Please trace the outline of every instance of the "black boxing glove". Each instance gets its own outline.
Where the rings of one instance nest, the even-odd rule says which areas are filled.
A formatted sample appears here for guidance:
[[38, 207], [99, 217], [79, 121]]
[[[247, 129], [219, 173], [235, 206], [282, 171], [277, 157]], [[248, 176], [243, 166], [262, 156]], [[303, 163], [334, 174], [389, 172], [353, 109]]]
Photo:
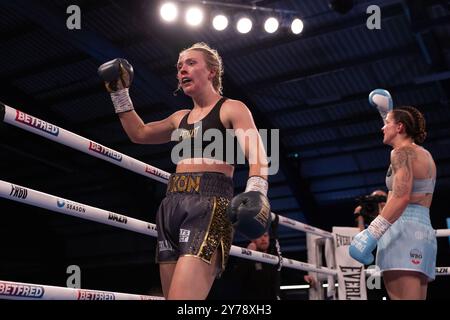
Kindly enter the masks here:
[[130, 111], [134, 109], [129, 93], [129, 89], [134, 76], [134, 71], [132, 66], [126, 59], [117, 58], [101, 65], [98, 69], [99, 76], [104, 80], [106, 89], [110, 94], [116, 113], [120, 113]]
[[270, 204], [267, 197], [268, 181], [260, 177], [254, 176], [249, 178], [245, 192], [234, 197], [231, 201], [227, 209], [227, 213], [236, 231], [237, 231], [250, 239], [256, 239], [265, 233], [269, 228], [271, 221], [271, 213]]

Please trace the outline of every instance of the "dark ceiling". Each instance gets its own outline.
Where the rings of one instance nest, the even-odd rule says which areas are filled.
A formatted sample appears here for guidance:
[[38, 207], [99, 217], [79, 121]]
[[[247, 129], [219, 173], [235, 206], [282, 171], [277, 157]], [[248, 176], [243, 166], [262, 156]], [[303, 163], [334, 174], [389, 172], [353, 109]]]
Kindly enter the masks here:
[[[181, 24], [165, 25], [158, 16], [159, 1], [100, 0], [96, 1], [51, 0], [41, 1], [14, 0], [0, 2], [0, 100], [8, 105], [169, 172], [175, 171], [170, 156], [171, 145], [137, 145], [130, 142], [123, 130], [97, 74], [99, 64], [117, 57], [124, 57], [134, 65], [136, 75], [131, 92], [137, 113], [147, 122], [162, 119], [178, 109], [191, 107], [191, 101], [182, 95], [172, 96], [176, 87], [175, 66], [179, 51], [198, 41], [204, 41], [219, 51], [225, 63], [224, 95], [245, 102], [252, 112], [258, 128], [280, 129], [280, 171], [270, 178], [270, 199], [273, 211], [281, 215], [328, 230], [334, 225], [352, 225], [356, 197], [383, 189], [390, 149], [382, 144], [381, 117], [367, 102], [368, 93], [377, 87], [390, 90], [396, 105], [414, 105], [425, 113], [429, 135], [424, 145], [434, 156], [438, 169], [435, 201], [432, 208], [432, 220], [434, 228], [446, 228], [446, 201], [450, 193], [450, 15], [448, 1], [356, 1], [350, 13], [340, 14], [331, 10], [325, 0], [300, 0], [220, 1], [230, 15], [246, 11], [245, 7], [253, 3], [260, 7], [295, 13], [304, 20], [304, 32], [295, 36], [284, 29], [272, 35], [263, 33], [259, 25], [247, 35], [238, 34], [232, 27], [220, 33], [207, 26], [197, 29], [189, 29]], [[1, 245], [0, 279], [20, 281], [38, 281], [56, 274], [58, 279], [65, 279], [65, 267], [71, 264], [83, 265], [95, 284], [105, 289], [130, 291], [124, 280], [113, 287], [102, 274], [101, 268], [108, 268], [108, 274], [121, 273], [124, 265], [134, 274], [144, 274], [145, 281], [133, 287], [143, 292], [158, 283], [158, 275], [147, 272], [154, 261], [154, 240], [145, 236], [0, 199], [0, 209], [3, 216], [0, 231], [6, 240]], [[6, 124], [0, 124], [1, 180], [154, 223], [156, 208], [164, 195], [164, 185]], [[305, 259], [305, 236], [300, 232], [281, 228], [279, 237], [286, 255]], [[67, 6], [77, 4], [81, 10], [81, 30], [70, 30], [66, 28]], [[381, 30], [371, 30], [366, 27], [367, 7], [374, 4], [381, 8]], [[236, 193], [243, 190], [248, 172], [243, 165], [235, 173]], [[262, 16], [263, 11], [249, 10], [250, 14]], [[218, 8], [204, 4], [207, 11]], [[448, 242], [442, 241], [444, 246], [448, 256]], [[53, 280], [54, 284], [65, 285], [59, 280]]]

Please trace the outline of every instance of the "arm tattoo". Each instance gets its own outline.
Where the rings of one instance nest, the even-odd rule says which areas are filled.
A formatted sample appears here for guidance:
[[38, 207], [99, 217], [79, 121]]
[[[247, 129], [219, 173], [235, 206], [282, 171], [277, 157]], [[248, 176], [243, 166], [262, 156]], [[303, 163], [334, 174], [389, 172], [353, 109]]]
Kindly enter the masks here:
[[[401, 197], [407, 194], [411, 187], [412, 178], [413, 174], [412, 161], [416, 159], [416, 155], [414, 149], [411, 147], [403, 147], [393, 151], [392, 159], [392, 166], [394, 174], [394, 179], [395, 183], [393, 191], [394, 196]], [[404, 173], [399, 178], [396, 174], [401, 168]]]

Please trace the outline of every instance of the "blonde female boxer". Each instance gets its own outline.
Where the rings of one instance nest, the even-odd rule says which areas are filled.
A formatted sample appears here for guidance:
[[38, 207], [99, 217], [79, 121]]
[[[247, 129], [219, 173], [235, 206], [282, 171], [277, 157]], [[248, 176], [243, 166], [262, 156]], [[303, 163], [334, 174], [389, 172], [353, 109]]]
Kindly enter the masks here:
[[[202, 299], [206, 298], [214, 280], [225, 268], [231, 246], [233, 232], [232, 225], [239, 231], [250, 238], [258, 237], [266, 231], [270, 224], [270, 207], [267, 197], [268, 190], [266, 153], [251, 113], [245, 104], [222, 96], [222, 77], [223, 71], [222, 60], [217, 52], [204, 43], [197, 43], [180, 53], [177, 65], [178, 88], [193, 100], [193, 108], [179, 110], [165, 119], [145, 124], [135, 111], [128, 91], [133, 77], [133, 68], [125, 59], [115, 59], [100, 66], [99, 75], [103, 78], [123, 127], [132, 142], [144, 144], [165, 143], [175, 139], [189, 147], [180, 159], [176, 159], [176, 173], [170, 176], [166, 195], [159, 208], [156, 219], [158, 235], [157, 258], [160, 265], [160, 274], [163, 293], [167, 299]], [[227, 143], [222, 145], [223, 149], [216, 150], [215, 154], [207, 152], [210, 141], [202, 136], [211, 130], [222, 135], [223, 142], [228, 129], [233, 129], [249, 163], [249, 176], [245, 192], [234, 197], [232, 179], [235, 164], [225, 157], [229, 151]], [[241, 134], [247, 131], [253, 132], [257, 138], [252, 144], [245, 143], [245, 138]]]

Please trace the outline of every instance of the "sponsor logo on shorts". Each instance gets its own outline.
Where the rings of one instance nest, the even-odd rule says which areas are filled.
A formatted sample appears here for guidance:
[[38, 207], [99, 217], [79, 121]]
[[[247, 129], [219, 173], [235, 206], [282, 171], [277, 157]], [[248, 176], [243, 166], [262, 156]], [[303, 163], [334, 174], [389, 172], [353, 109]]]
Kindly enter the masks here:
[[422, 260], [422, 252], [420, 250], [416, 249], [412, 249], [410, 252], [410, 254], [411, 262], [416, 265], [420, 264]]
[[40, 298], [44, 295], [45, 289], [41, 286], [32, 285], [24, 284], [18, 284], [0, 281], [0, 296], [11, 296], [29, 298]]
[[57, 199], [57, 207], [60, 208], [64, 208], [67, 210], [78, 213], [85, 213], [86, 211], [86, 210], [85, 206], [63, 199]]
[[180, 243], [184, 242], [185, 243], [189, 241], [190, 234], [190, 230], [182, 229], [180, 229], [179, 237], [179, 241]]
[[16, 110], [16, 117], [15, 119], [16, 121], [44, 132], [50, 134], [54, 136], [58, 136], [59, 132], [59, 128], [56, 126], [22, 112], [23, 111]]
[[173, 251], [173, 249], [171, 245], [167, 240], [163, 240], [158, 242], [159, 246], [159, 250], [160, 252], [167, 251]]
[[250, 250], [243, 248], [241, 248], [241, 253], [245, 255], [252, 256], [252, 252]]
[[24, 188], [11, 184], [11, 187], [10, 196], [13, 197], [21, 199], [26, 199], [28, 194], [28, 190], [25, 188]]
[[77, 300], [115, 300], [115, 297], [113, 293], [101, 292], [80, 289], [78, 290], [77, 291]]
[[147, 223], [147, 229], [152, 230], [156, 230], [156, 225], [149, 223]]
[[122, 160], [122, 154], [121, 154], [118, 152], [103, 146], [92, 141], [90, 141], [89, 148], [89, 150], [110, 158], [117, 161], [121, 162]]
[[414, 234], [416, 239], [418, 240], [422, 240], [424, 237], [424, 236], [423, 232], [419, 231], [416, 231]]
[[126, 224], [127, 224], [127, 217], [115, 213], [109, 212], [108, 219], [109, 220], [115, 221], [119, 223]]

